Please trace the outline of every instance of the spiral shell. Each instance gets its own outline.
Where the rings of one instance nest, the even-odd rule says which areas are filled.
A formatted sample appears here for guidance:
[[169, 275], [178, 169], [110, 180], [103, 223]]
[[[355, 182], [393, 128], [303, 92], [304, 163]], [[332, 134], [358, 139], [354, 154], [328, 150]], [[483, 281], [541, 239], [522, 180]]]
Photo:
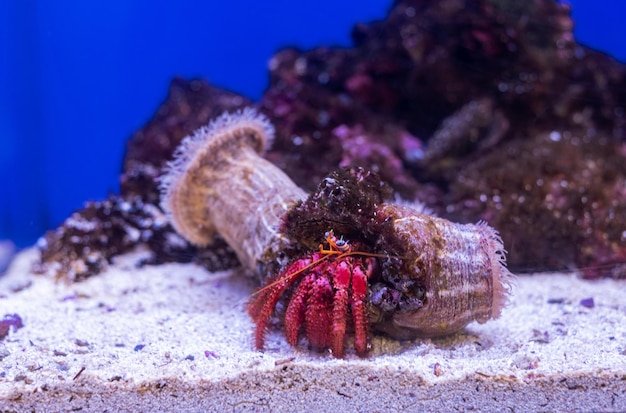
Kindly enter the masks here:
[[403, 257], [399, 277], [405, 284], [409, 282], [419, 285], [421, 305], [407, 311], [395, 311], [385, 315], [373, 308], [373, 327], [399, 339], [442, 336], [458, 331], [472, 321], [482, 323], [499, 316], [506, 302], [510, 288], [511, 275], [505, 266], [505, 252], [502, 241], [496, 231], [485, 223], [471, 224], [458, 224], [420, 212], [410, 207], [383, 203], [378, 212], [380, 217], [392, 224], [389, 232], [394, 244], [404, 246]]

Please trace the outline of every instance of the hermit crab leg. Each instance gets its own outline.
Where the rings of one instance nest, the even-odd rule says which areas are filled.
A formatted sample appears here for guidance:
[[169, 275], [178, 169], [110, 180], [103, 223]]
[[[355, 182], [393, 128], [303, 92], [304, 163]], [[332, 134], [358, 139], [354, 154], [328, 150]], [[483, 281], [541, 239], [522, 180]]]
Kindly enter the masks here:
[[319, 349], [323, 349], [331, 346], [331, 329], [332, 317], [331, 312], [332, 306], [333, 290], [331, 282], [329, 278], [324, 274], [320, 274], [323, 276], [318, 277], [313, 281], [307, 302], [305, 314], [305, 328], [306, 336], [312, 346]]
[[349, 301], [349, 291], [352, 275], [351, 269], [346, 261], [340, 261], [334, 268], [332, 276], [335, 292], [333, 303], [332, 337], [331, 350], [336, 357], [342, 357], [344, 350], [344, 339], [346, 330], [346, 326]]
[[251, 303], [249, 309], [249, 313], [257, 324], [255, 332], [255, 346], [260, 349], [263, 348], [265, 329], [276, 304], [285, 290], [295, 282], [299, 278], [292, 274], [299, 274], [309, 267], [310, 262], [304, 261], [297, 261], [279, 275], [278, 279], [273, 283], [274, 287], [270, 289], [265, 289], [260, 296], [257, 296]]
[[[367, 349], [368, 320], [367, 309], [365, 301], [367, 296], [368, 281], [368, 277], [359, 266], [355, 266], [352, 272], [352, 295], [351, 308], [355, 333], [355, 339], [354, 346], [357, 354], [362, 355], [366, 353]], [[372, 258], [368, 270], [373, 267]]]
[[306, 303], [309, 297], [309, 293], [315, 280], [320, 275], [314, 271], [304, 277], [294, 292], [288, 305], [285, 315], [285, 334], [287, 342], [293, 346], [297, 345], [299, 337], [300, 327], [305, 323], [306, 309]]

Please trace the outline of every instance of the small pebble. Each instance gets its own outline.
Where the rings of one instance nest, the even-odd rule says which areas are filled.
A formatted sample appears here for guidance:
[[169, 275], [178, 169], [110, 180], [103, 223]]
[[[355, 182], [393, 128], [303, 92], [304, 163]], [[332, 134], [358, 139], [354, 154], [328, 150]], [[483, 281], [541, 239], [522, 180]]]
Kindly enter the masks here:
[[595, 305], [593, 297], [587, 297], [589, 298], [585, 298], [580, 301], [580, 305], [587, 308], [594, 308]]

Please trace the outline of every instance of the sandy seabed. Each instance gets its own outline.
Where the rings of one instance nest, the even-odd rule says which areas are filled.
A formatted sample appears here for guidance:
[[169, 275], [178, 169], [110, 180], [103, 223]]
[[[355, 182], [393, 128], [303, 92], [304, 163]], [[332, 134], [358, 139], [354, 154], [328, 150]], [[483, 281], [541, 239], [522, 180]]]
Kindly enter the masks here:
[[30, 272], [30, 265], [37, 257], [35, 249], [21, 253], [0, 282], [0, 315], [19, 314], [25, 326], [0, 341], [0, 412], [27, 411], [42, 412], [71, 411], [123, 412], [146, 411], [365, 411], [626, 411], [626, 281], [604, 280], [592, 282], [580, 280], [575, 274], [539, 274], [517, 278], [510, 304], [499, 319], [482, 325], [473, 323], [462, 333], [443, 339], [400, 342], [373, 336], [369, 357], [361, 359], [350, 351], [344, 360], [309, 351], [304, 342], [296, 350], [287, 345], [281, 332], [275, 328], [268, 334], [264, 351], [255, 351], [252, 342], [253, 325], [245, 310], [246, 299], [255, 289], [254, 281], [237, 270], [212, 274], [190, 263], [139, 267], [135, 264], [146, 254], [138, 252], [122, 256], [103, 274], [70, 286]]

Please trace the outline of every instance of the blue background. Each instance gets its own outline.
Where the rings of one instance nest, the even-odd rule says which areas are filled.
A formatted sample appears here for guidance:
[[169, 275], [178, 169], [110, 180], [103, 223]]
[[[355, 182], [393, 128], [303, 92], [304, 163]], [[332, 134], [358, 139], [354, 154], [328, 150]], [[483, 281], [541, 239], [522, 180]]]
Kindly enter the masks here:
[[[110, 192], [117, 192], [125, 141], [151, 117], [166, 95], [171, 78], [177, 75], [205, 78], [210, 82], [257, 99], [261, 96], [268, 79], [267, 61], [278, 48], [291, 45], [307, 48], [323, 45], [350, 46], [350, 30], [355, 23], [384, 18], [392, 0], [318, 0], [314, 2], [239, 0], [219, 1], [101, 0], [0, 0], [0, 239], [9, 238], [21, 246], [32, 244], [47, 229], [55, 227], [88, 199], [102, 199]], [[626, 62], [626, 26], [624, 22], [626, 2], [619, 0], [571, 0], [578, 41], [611, 54]]]

